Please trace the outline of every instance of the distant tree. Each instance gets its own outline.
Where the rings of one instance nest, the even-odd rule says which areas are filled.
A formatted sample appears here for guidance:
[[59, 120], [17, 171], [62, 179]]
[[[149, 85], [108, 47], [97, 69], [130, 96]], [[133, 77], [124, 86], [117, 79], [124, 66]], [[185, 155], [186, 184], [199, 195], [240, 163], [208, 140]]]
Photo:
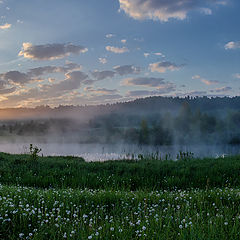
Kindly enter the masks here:
[[182, 133], [189, 133], [190, 129], [190, 127], [192, 119], [192, 112], [189, 104], [185, 101], [182, 105], [179, 114], [175, 120], [175, 126], [176, 130]]
[[149, 142], [149, 130], [147, 122], [144, 120], [142, 120], [140, 126], [139, 142], [139, 144], [148, 144]]
[[172, 142], [172, 136], [169, 130], [168, 129], [164, 129], [161, 124], [160, 122], [159, 124], [154, 126], [152, 129], [152, 135], [151, 133], [153, 140], [153, 144], [156, 145], [170, 145]]
[[217, 122], [215, 117], [214, 116], [210, 116], [206, 114], [204, 114], [201, 119], [200, 128], [200, 129], [203, 134], [208, 133], [214, 133], [215, 131], [216, 126]]

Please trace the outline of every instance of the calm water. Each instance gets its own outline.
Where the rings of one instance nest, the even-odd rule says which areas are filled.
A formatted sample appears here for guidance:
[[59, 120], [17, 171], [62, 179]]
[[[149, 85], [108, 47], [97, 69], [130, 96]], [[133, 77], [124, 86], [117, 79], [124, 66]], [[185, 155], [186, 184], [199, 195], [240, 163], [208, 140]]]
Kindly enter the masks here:
[[[107, 145], [99, 144], [72, 144], [47, 143], [49, 144], [41, 143], [32, 143], [42, 149], [41, 154], [54, 156], [55, 155], [65, 155], [79, 156], [83, 157], [87, 161], [94, 161], [115, 160], [123, 158], [133, 154], [136, 156], [139, 154], [149, 154], [158, 152], [163, 158], [166, 154], [170, 154], [172, 159], [176, 159], [177, 154], [180, 150], [186, 152], [193, 152], [195, 157], [214, 157], [240, 154], [240, 146], [220, 145], [216, 145], [212, 146], [206, 145], [178, 146], [180, 145], [168, 146], [155, 147], [147, 146], [116, 144]], [[0, 152], [17, 153], [27, 153], [29, 150], [29, 143], [0, 143]]]

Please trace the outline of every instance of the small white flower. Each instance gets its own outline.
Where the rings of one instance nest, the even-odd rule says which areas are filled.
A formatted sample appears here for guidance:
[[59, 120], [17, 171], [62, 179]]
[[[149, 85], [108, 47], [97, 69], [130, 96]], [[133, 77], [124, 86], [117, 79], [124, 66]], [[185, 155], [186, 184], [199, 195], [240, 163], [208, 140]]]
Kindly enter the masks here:
[[24, 235], [24, 233], [20, 233], [19, 236], [21, 239]]

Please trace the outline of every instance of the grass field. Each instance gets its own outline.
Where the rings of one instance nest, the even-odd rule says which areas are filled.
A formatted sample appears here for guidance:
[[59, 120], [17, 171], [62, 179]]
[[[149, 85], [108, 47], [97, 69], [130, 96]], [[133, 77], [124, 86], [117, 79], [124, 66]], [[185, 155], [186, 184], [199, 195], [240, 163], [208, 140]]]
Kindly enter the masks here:
[[215, 159], [201, 159], [185, 158], [178, 161], [160, 161], [149, 157], [138, 161], [117, 161], [86, 163], [82, 158], [66, 157], [40, 157], [34, 159], [29, 155], [13, 155], [0, 153], [0, 239], [113, 239], [225, 239], [240, 239], [240, 156]]

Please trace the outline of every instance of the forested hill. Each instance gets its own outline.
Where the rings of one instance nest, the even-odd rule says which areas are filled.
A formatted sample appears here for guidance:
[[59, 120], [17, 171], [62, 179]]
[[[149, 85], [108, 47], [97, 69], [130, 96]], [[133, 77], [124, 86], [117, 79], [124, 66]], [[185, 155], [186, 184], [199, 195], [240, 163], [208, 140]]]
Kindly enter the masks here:
[[151, 112], [152, 113], [160, 113], [169, 112], [174, 113], [174, 112], [178, 113], [182, 106], [185, 104], [189, 105], [190, 109], [193, 111], [226, 113], [226, 112], [231, 110], [238, 111], [240, 110], [240, 96], [229, 98], [231, 97], [217, 97], [213, 98], [203, 97], [197, 97], [193, 98], [189, 97], [184, 98], [174, 97], [166, 97], [156, 96], [152, 97], [142, 98], [127, 102], [123, 102], [111, 104], [99, 105], [89, 105], [81, 106], [80, 102], [78, 106], [67, 105], [69, 106], [63, 106], [61, 105], [57, 107], [51, 108], [48, 106], [40, 106], [33, 108], [12, 108], [0, 109], [0, 120], [12, 119], [14, 120], [24, 118], [32, 119], [47, 118], [81, 118], [81, 119], [94, 117], [98, 115], [113, 113], [121, 113], [125, 114], [138, 113], [142, 114]]

